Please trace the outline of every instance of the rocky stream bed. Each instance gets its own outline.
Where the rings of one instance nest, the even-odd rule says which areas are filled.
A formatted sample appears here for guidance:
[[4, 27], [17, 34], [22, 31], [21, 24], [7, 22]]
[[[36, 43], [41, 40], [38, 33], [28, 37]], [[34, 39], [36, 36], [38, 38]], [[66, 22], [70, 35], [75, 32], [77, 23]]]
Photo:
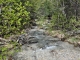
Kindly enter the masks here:
[[28, 35], [22, 35], [18, 38], [18, 42], [21, 44], [23, 44], [21, 48], [21, 51], [17, 53], [15, 53], [12, 59], [13, 60], [80, 60], [80, 48], [78, 47], [74, 47], [74, 45], [67, 43], [69, 42], [64, 42], [59, 39], [60, 38], [55, 38], [51, 36], [45, 34], [45, 30], [41, 29], [34, 28], [36, 29], [32, 29], [28, 31]]

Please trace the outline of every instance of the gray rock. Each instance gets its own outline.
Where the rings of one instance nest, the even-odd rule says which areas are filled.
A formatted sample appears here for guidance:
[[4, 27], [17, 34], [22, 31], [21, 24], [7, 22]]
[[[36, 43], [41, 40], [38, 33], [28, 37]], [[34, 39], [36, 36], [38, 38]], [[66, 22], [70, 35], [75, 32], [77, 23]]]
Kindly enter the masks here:
[[[25, 48], [29, 48], [26, 50], [21, 50], [23, 51], [16, 53], [18, 54], [15, 54], [13, 59], [16, 60], [79, 60], [80, 58], [80, 48], [79, 51], [75, 49], [74, 48], [73, 46], [68, 43], [60, 42], [57, 43], [61, 46], [58, 47], [58, 46], [51, 45], [53, 46], [49, 46], [43, 49], [41, 48], [37, 48], [35, 50], [35, 47], [36, 46], [37, 47], [37, 43], [35, 46], [34, 45], [35, 44], [29, 45], [34, 49], [28, 49], [31, 47], [27, 47], [25, 44]], [[54, 44], [54, 43], [53, 42], [53, 44]], [[63, 44], [64, 44], [64, 45], [63, 46]], [[60, 47], [61, 47], [61, 48], [60, 49]]]
[[60, 41], [62, 39], [58, 38], [55, 38], [51, 36], [47, 36], [46, 35], [45, 40], [54, 41], [55, 42], [56, 41]]
[[41, 30], [36, 29], [33, 29], [29, 30], [28, 34], [32, 36], [40, 35], [44, 35], [44, 33], [45, 35], [44, 30], [40, 29]]
[[[41, 30], [36, 29], [32, 29], [28, 32], [28, 36], [22, 35], [20, 35], [18, 39], [20, 40], [18, 40], [21, 44], [25, 44], [21, 47], [22, 48], [21, 52], [19, 52], [15, 54], [13, 59], [16, 60], [79, 60], [80, 58], [80, 49], [76, 49], [75, 51], [75, 47], [67, 42], [63, 42], [59, 40], [61, 39], [57, 38], [56, 38], [49, 36], [48, 36], [44, 34], [44, 30], [39, 29]], [[27, 44], [26, 45], [27, 42], [31, 44]], [[73, 34], [73, 33], [74, 32], [70, 33]], [[34, 44], [31, 43], [36, 43]]]
[[35, 38], [32, 38], [28, 39], [28, 42], [29, 44], [34, 43], [38, 43], [38, 39], [34, 37]]
[[19, 36], [17, 42], [18, 40], [18, 44], [19, 43], [22, 45], [26, 43], [27, 43], [27, 36], [24, 34]]
[[52, 42], [53, 41], [54, 42], [60, 40], [59, 38], [54, 38], [50, 36], [44, 35], [44, 30], [39, 30], [31, 29], [29, 32], [29, 34], [27, 36], [25, 35], [24, 34], [19, 36], [18, 38], [18, 42], [23, 45], [24, 44], [28, 43], [28, 44], [41, 42], [44, 40], [45, 41], [46, 41], [50, 42], [48, 41]]
[[75, 34], [80, 34], [80, 30], [76, 30], [78, 31], [75, 31]]

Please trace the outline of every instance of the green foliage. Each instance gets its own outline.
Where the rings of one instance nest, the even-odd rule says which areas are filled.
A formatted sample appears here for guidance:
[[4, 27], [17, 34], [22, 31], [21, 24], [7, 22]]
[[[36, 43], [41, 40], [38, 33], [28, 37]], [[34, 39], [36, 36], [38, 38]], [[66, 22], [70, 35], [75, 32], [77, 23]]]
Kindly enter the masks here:
[[[33, 7], [35, 11], [33, 11], [37, 14], [38, 20], [42, 20], [40, 21], [44, 20], [47, 21], [45, 20], [49, 18], [47, 17], [51, 17], [51, 21], [49, 26], [51, 30], [52, 29], [56, 29], [65, 30], [70, 30], [79, 29], [76, 27], [79, 27], [80, 25], [79, 26], [80, 22], [80, 21], [77, 21], [78, 16], [74, 14], [78, 13], [74, 11], [77, 9], [75, 8], [73, 3], [75, 3], [75, 1], [70, 0], [72, 1], [68, 0], [70, 1], [64, 0], [42, 0], [44, 1], [38, 0], [35, 2], [35, 0], [33, 1], [30, 0], [30, 3], [31, 1], [34, 6], [35, 7]], [[76, 7], [76, 4], [75, 5]]]
[[20, 50], [20, 45], [16, 42], [9, 42], [11, 43], [6, 46], [4, 46], [0, 47], [0, 60], [6, 60], [7, 58], [7, 57], [11, 56], [15, 53], [19, 52]]
[[[68, 31], [72, 30], [79, 29], [79, 28], [80, 24], [79, 26], [80, 22], [78, 19], [77, 21], [78, 16], [74, 14], [78, 13], [76, 12], [72, 12], [77, 8], [73, 9], [74, 8], [70, 6], [72, 6], [72, 3], [68, 1], [64, 0], [66, 1], [62, 0], [53, 0], [51, 4], [53, 5], [52, 7], [50, 6], [51, 9], [53, 7], [53, 12], [52, 14], [51, 25], [50, 24], [51, 28], [55, 29], [64, 30], [70, 30]], [[68, 7], [66, 7], [67, 4]], [[54, 3], [53, 4], [53, 2], [54, 2]], [[75, 2], [74, 1], [74, 3], [75, 3]], [[48, 11], [47, 10], [47, 12], [48, 12]], [[52, 11], [52, 10], [51, 10], [51, 11]]]
[[45, 18], [49, 15], [52, 15], [53, 13], [53, 9], [54, 9], [52, 1], [46, 0], [42, 1], [44, 2], [40, 2], [42, 3], [37, 6], [39, 6], [37, 10], [38, 17], [40, 17], [44, 16]]
[[52, 17], [51, 24], [51, 28], [56, 29], [58, 29], [63, 31], [67, 31], [70, 30], [68, 31], [80, 29], [76, 26], [79, 26], [80, 22], [80, 21], [76, 21], [76, 20], [77, 19], [73, 18], [67, 20], [65, 16], [63, 14], [59, 14], [57, 15], [53, 15]]
[[27, 10], [27, 8], [33, 6], [28, 2], [30, 1], [24, 1], [26, 2], [21, 1], [17, 1], [13, 0], [14, 1], [10, 0], [9, 1], [7, 0], [5, 1], [7, 2], [2, 2], [2, 10], [0, 16], [1, 16], [0, 19], [0, 35], [4, 35], [2, 36], [9, 34], [13, 34], [20, 33], [22, 29], [27, 28], [25, 27], [29, 26], [30, 16], [29, 14], [31, 13]]
[[[0, 6], [1, 10], [0, 19], [0, 36], [3, 35], [1, 36], [7, 35], [19, 33], [21, 33], [22, 30], [27, 27], [31, 25], [30, 24], [29, 22], [37, 18], [39, 21], [39, 19], [41, 20], [45, 20], [49, 18], [51, 18], [51, 30], [53, 26], [55, 30], [56, 29], [67, 30], [71, 30], [75, 29], [75, 28], [80, 26], [80, 24], [79, 26], [80, 21], [77, 20], [79, 19], [78, 15], [80, 15], [78, 12], [79, 8], [77, 7], [75, 9], [74, 4], [74, 2], [76, 7], [77, 6], [79, 5], [80, 1], [77, 1], [79, 3], [77, 5], [76, 3], [77, 2], [72, 0], [71, 1], [69, 0], [70, 1], [64, 0], [42, 0], [44, 1], [40, 0], [35, 1], [37, 0], [0, 0]], [[74, 7], [71, 7], [72, 6]], [[74, 17], [76, 18], [73, 18]]]

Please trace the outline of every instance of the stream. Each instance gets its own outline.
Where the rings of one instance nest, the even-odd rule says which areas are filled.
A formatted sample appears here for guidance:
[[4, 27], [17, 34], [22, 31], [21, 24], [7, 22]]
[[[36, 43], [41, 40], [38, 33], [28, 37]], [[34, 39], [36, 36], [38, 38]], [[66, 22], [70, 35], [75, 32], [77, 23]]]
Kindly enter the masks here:
[[29, 38], [25, 38], [26, 36], [24, 38], [24, 35], [22, 39], [21, 36], [19, 40], [18, 39], [19, 43], [23, 44], [22, 48], [21, 46], [21, 51], [17, 53], [14, 54], [13, 59], [14, 60], [80, 60], [80, 48], [78, 47], [74, 47], [74, 45], [67, 43], [69, 42], [64, 42], [59, 39], [60, 38], [55, 38], [51, 36], [45, 34], [45, 30], [36, 28], [32, 29], [31, 28], [28, 32], [28, 36], [27, 37]]

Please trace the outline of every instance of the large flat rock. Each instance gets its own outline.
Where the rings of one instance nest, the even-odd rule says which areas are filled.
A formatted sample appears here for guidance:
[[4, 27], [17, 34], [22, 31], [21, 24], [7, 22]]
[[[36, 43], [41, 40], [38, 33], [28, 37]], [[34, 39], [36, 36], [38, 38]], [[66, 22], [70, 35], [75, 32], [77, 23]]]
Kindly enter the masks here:
[[[38, 43], [29, 45], [25, 44], [26, 45], [22, 46], [22, 51], [17, 53], [14, 57], [14, 60], [79, 60], [80, 58], [80, 48], [77, 47], [77, 48], [72, 45], [67, 43], [68, 42], [64, 43], [66, 42], [58, 42], [56, 43], [60, 45], [55, 45], [54, 43], [50, 43], [48, 47], [47, 45], [47, 47], [43, 49], [39, 47], [38, 48]], [[63, 44], [64, 44], [64, 45], [63, 46]]]
[[[16, 53], [15, 55], [14, 53], [13, 60], [80, 60], [80, 48], [78, 47], [74, 47], [74, 45], [70, 44], [67, 42], [63, 42], [59, 39], [58, 38], [54, 38], [50, 36], [45, 35], [44, 30], [32, 29], [31, 31], [30, 29], [28, 36], [29, 34], [28, 38], [28, 40], [26, 36], [22, 35], [19, 40], [20, 41], [25, 45], [23, 45], [21, 48], [21, 52]], [[27, 43], [24, 44], [24, 42], [26, 42], [27, 41], [31, 42], [31, 44], [27, 44]], [[37, 43], [32, 43], [35, 42]]]

